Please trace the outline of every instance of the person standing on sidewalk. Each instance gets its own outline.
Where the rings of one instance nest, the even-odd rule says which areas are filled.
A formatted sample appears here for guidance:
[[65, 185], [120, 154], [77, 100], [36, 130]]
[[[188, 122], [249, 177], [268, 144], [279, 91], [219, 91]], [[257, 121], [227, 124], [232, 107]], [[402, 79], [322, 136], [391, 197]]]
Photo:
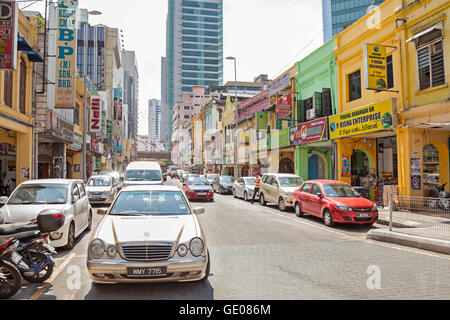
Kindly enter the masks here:
[[257, 192], [259, 195], [260, 190], [261, 178], [259, 174], [257, 172], [255, 180], [255, 187], [253, 195], [251, 202], [252, 206], [254, 203], [254, 202]]

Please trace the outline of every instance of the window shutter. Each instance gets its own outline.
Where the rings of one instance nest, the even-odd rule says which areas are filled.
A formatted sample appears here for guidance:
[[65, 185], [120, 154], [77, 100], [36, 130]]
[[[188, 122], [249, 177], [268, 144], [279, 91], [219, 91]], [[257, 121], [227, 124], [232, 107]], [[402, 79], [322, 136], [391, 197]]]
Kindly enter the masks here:
[[324, 87], [322, 96], [323, 100], [323, 114], [321, 115], [325, 116], [329, 116], [332, 115], [332, 108], [331, 93], [331, 89], [329, 88], [325, 88]]
[[321, 92], [315, 92], [314, 97], [314, 106], [316, 110], [317, 117], [318, 117], [322, 116], [323, 112], [323, 108], [322, 101], [323, 101], [322, 94]]
[[442, 48], [442, 41], [437, 43], [436, 43], [432, 46], [431, 63], [432, 76], [431, 83], [432, 81], [432, 86], [438, 86], [444, 84], [445, 84], [445, 77], [444, 60], [444, 56]]
[[298, 100], [297, 107], [297, 123], [303, 123], [304, 121], [304, 112], [303, 114], [304, 106], [304, 100]]
[[420, 90], [422, 90], [430, 87], [430, 70], [429, 55], [429, 51], [428, 47], [418, 51], [418, 62], [419, 80]]

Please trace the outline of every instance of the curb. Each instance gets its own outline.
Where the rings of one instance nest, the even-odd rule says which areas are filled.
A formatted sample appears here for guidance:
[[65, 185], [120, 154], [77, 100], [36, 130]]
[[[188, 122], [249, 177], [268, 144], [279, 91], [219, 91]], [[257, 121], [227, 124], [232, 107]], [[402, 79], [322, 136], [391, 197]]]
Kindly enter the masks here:
[[[405, 224], [394, 222], [392, 224], [393, 227], [398, 228], [414, 228], [418, 226], [413, 226]], [[389, 220], [384, 220], [379, 218], [377, 222], [375, 222], [381, 225], [389, 226], [390, 222]]]
[[450, 241], [443, 240], [424, 237], [406, 234], [403, 234], [382, 229], [371, 229], [367, 234], [366, 238], [368, 239], [396, 244], [436, 252], [450, 255]]

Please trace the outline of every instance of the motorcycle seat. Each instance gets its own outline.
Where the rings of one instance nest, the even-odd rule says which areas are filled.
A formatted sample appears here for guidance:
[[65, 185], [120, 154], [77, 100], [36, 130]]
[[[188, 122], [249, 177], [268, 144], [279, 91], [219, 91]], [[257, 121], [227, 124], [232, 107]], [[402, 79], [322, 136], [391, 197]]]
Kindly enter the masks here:
[[0, 236], [7, 236], [11, 237], [17, 234], [27, 232], [32, 232], [39, 231], [39, 226], [37, 225], [23, 224], [17, 223], [15, 224], [10, 224], [0, 225]]
[[27, 242], [31, 240], [39, 238], [40, 234], [40, 232], [38, 231], [29, 231], [25, 232], [22, 232], [10, 235], [0, 236], [0, 246], [11, 238], [18, 240], [22, 242]]

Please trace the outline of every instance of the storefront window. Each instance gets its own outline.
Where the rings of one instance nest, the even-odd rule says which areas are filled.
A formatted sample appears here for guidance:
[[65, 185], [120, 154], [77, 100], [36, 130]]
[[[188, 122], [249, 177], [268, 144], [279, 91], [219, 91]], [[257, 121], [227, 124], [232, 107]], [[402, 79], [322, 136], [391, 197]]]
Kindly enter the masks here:
[[438, 188], [440, 180], [439, 177], [439, 150], [433, 145], [431, 144], [424, 147], [423, 152], [423, 182], [424, 186], [425, 196], [432, 196], [430, 197], [438, 196], [437, 188]]

